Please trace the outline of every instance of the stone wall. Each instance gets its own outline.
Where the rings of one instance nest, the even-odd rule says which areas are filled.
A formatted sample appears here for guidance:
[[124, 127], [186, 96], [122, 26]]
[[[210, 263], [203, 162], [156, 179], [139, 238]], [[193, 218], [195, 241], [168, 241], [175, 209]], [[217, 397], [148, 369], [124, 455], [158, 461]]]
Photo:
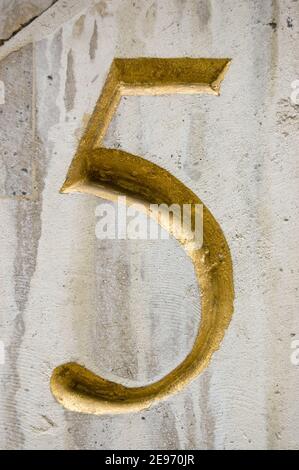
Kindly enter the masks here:
[[[0, 78], [5, 88], [5, 103], [0, 105], [0, 259], [0, 339], [5, 345], [5, 364], [0, 366], [0, 447], [4, 449], [154, 449], [299, 448], [299, 405], [296, 399], [299, 385], [299, 369], [290, 361], [292, 340], [299, 339], [298, 302], [299, 251], [297, 246], [299, 181], [298, 160], [298, 106], [291, 98], [292, 84], [298, 77], [299, 2], [288, 0], [265, 1], [163, 0], [57, 1], [42, 17], [34, 20], [0, 48]], [[183, 359], [192, 346], [200, 318], [200, 299], [191, 262], [175, 241], [100, 241], [95, 238], [95, 209], [100, 200], [90, 196], [58, 194], [67, 170], [103, 85], [113, 57], [232, 57], [232, 64], [223, 83], [220, 97], [206, 95], [123, 98], [104, 144], [138, 154], [166, 168], [198, 194], [217, 219], [225, 233], [233, 258], [236, 300], [234, 316], [221, 347], [206, 370], [181, 393], [145, 411], [134, 414], [98, 417], [73, 413], [62, 408], [50, 394], [49, 381], [53, 368], [66, 361], [76, 361], [108, 378], [130, 385], [144, 384], [163, 376]], [[0, 33], [4, 40], [24, 22], [16, 4], [38, 6], [28, 19], [47, 8], [51, 2], [2, 2]]]

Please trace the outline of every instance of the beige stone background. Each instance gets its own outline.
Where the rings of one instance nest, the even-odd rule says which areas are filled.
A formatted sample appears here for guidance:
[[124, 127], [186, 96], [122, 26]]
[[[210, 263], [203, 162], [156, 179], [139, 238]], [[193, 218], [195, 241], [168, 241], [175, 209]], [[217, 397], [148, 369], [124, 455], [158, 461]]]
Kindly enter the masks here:
[[[7, 449], [276, 449], [299, 448], [299, 368], [290, 362], [292, 340], [299, 339], [298, 282], [298, 199], [299, 193], [298, 126], [299, 107], [291, 101], [292, 82], [299, 78], [299, 1], [293, 0], [57, 0], [0, 0], [0, 78], [5, 88], [5, 103], [0, 105], [0, 338], [5, 348], [5, 364], [0, 365], [0, 448]], [[48, 387], [52, 368], [72, 359], [108, 377], [129, 385], [146, 383], [164, 375], [182, 360], [191, 347], [200, 321], [200, 303], [192, 265], [175, 241], [100, 241], [95, 238], [95, 207], [101, 200], [85, 195], [62, 195], [58, 192], [114, 57], [232, 57], [233, 63], [223, 83], [220, 96], [124, 97], [110, 128], [105, 144], [134, 152], [168, 169], [199, 195], [220, 222], [232, 251], [236, 295], [234, 316], [221, 347], [204, 373], [181, 393], [141, 413], [98, 417], [68, 412], [55, 402]]]

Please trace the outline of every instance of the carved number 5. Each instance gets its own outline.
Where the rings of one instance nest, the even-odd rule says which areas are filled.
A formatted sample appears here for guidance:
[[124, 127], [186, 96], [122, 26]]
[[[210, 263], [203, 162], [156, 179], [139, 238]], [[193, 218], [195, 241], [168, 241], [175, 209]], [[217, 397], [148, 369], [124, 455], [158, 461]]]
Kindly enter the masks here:
[[[91, 194], [113, 201], [117, 195], [127, 195], [127, 200], [172, 204], [202, 204], [199, 198], [181, 182], [164, 169], [140, 157], [118, 150], [102, 147], [102, 141], [122, 95], [158, 95], [174, 93], [191, 94], [202, 93], [219, 94], [220, 85], [230, 62], [228, 59], [194, 59], [188, 58], [166, 59], [140, 58], [136, 59], [114, 59], [101, 95], [69, 170], [66, 180], [61, 190], [62, 193], [79, 192]], [[196, 275], [201, 290], [202, 314], [200, 326], [193, 348], [183, 362], [159, 381], [146, 386], [130, 388], [107, 380], [95, 374], [76, 363], [67, 363], [55, 368], [51, 378], [51, 390], [58, 402], [70, 410], [92, 414], [119, 413], [140, 410], [180, 390], [200, 373], [207, 365], [214, 351], [218, 349], [233, 312], [233, 279], [230, 252], [221, 228], [207, 208], [203, 205], [203, 246], [199, 249], [185, 242], [184, 236], [179, 240], [193, 262]]]

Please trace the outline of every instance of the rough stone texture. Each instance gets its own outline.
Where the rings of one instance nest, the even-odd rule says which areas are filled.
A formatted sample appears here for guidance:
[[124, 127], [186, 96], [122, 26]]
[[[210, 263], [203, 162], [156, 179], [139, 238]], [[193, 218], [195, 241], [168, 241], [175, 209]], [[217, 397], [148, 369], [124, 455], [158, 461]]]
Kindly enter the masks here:
[[5, 101], [4, 105], [0, 105], [0, 125], [1, 129], [0, 142], [0, 195], [10, 197], [29, 197], [32, 192], [32, 173], [31, 169], [32, 151], [34, 147], [34, 140], [32, 126], [33, 66], [32, 44], [16, 52], [11, 54], [0, 63], [0, 80], [4, 83]]
[[[1, 199], [0, 204], [1, 229], [0, 258], [0, 336], [6, 348], [6, 365], [0, 367], [0, 448], [97, 449], [155, 448], [160, 449], [299, 448], [299, 407], [298, 403], [299, 371], [290, 361], [291, 341], [299, 337], [298, 310], [298, 149], [298, 107], [290, 101], [291, 84], [298, 76], [298, 40], [299, 4], [290, 0], [237, 2], [233, 0], [216, 1], [174, 0], [148, 2], [144, 0], [84, 2], [87, 7], [35, 45], [33, 96], [35, 100], [34, 125], [35, 143], [21, 155], [26, 162], [35, 161], [35, 200]], [[94, 233], [96, 198], [58, 193], [86, 123], [100, 92], [111, 62], [114, 56], [125, 57], [152, 56], [231, 57], [233, 62], [223, 84], [221, 97], [207, 96], [132, 97], [123, 99], [105, 142], [146, 157], [170, 170], [200, 196], [221, 224], [231, 249], [234, 265], [236, 296], [234, 317], [221, 348], [215, 355], [208, 369], [180, 394], [142, 413], [119, 416], [94, 417], [67, 412], [56, 403], [49, 390], [49, 378], [55, 365], [72, 360], [126, 384], [141, 384], [159, 377], [176, 365], [190, 349], [200, 317], [199, 299], [191, 264], [175, 242], [96, 241]], [[11, 126], [1, 127], [1, 139], [10, 132], [12, 148], [17, 130]], [[22, 62], [12, 64], [16, 78], [22, 70]], [[22, 95], [16, 95], [20, 108], [25, 105]], [[30, 48], [19, 52], [30, 60]], [[0, 110], [10, 113], [7, 102]]]
[[54, 3], [55, 3], [55, 0], [0, 0], [0, 41], [9, 39], [14, 34], [33, 19], [37, 17]]

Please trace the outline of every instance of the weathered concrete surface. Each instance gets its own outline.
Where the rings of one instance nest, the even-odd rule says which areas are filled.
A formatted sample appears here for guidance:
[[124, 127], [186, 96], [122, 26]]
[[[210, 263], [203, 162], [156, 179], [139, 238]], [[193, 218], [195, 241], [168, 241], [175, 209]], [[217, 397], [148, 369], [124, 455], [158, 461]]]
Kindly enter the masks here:
[[56, 0], [0, 0], [0, 42], [9, 39], [14, 34], [31, 21], [38, 16], [53, 4]]
[[[102, 2], [86, 1], [83, 9], [34, 46], [33, 76], [34, 118], [34, 145], [21, 157], [35, 162], [35, 198], [29, 201], [12, 198], [1, 199], [0, 287], [1, 291], [0, 336], [6, 346], [6, 365], [1, 367], [0, 424], [0, 448], [98, 448], [113, 449], [136, 448], [178, 449], [193, 448], [299, 448], [299, 404], [296, 400], [299, 383], [299, 369], [290, 362], [291, 341], [299, 337], [298, 304], [298, 275], [299, 255], [297, 246], [298, 220], [298, 107], [290, 101], [291, 83], [298, 78], [298, 40], [299, 4], [291, 0], [238, 2], [230, 0], [217, 1], [173, 0], [161, 1], [127, 0]], [[58, 193], [81, 135], [101, 89], [114, 56], [125, 57], [152, 56], [232, 57], [233, 62], [222, 87], [222, 96], [185, 96], [129, 98], [123, 100], [105, 142], [145, 157], [167, 168], [197, 193], [213, 212], [225, 232], [233, 255], [236, 295], [235, 314], [222, 346], [209, 367], [193, 384], [178, 395], [142, 413], [119, 416], [93, 417], [67, 412], [55, 402], [49, 391], [49, 379], [54, 366], [73, 359], [94, 370], [128, 384], [145, 383], [162, 375], [176, 365], [190, 349], [200, 317], [199, 299], [191, 264], [175, 242], [96, 241], [94, 233], [96, 199], [78, 195], [62, 195]], [[9, 128], [12, 147], [16, 129]], [[15, 74], [21, 73], [22, 66], [15, 63]], [[11, 113], [8, 101], [0, 108]], [[25, 103], [20, 94], [20, 107]]]

